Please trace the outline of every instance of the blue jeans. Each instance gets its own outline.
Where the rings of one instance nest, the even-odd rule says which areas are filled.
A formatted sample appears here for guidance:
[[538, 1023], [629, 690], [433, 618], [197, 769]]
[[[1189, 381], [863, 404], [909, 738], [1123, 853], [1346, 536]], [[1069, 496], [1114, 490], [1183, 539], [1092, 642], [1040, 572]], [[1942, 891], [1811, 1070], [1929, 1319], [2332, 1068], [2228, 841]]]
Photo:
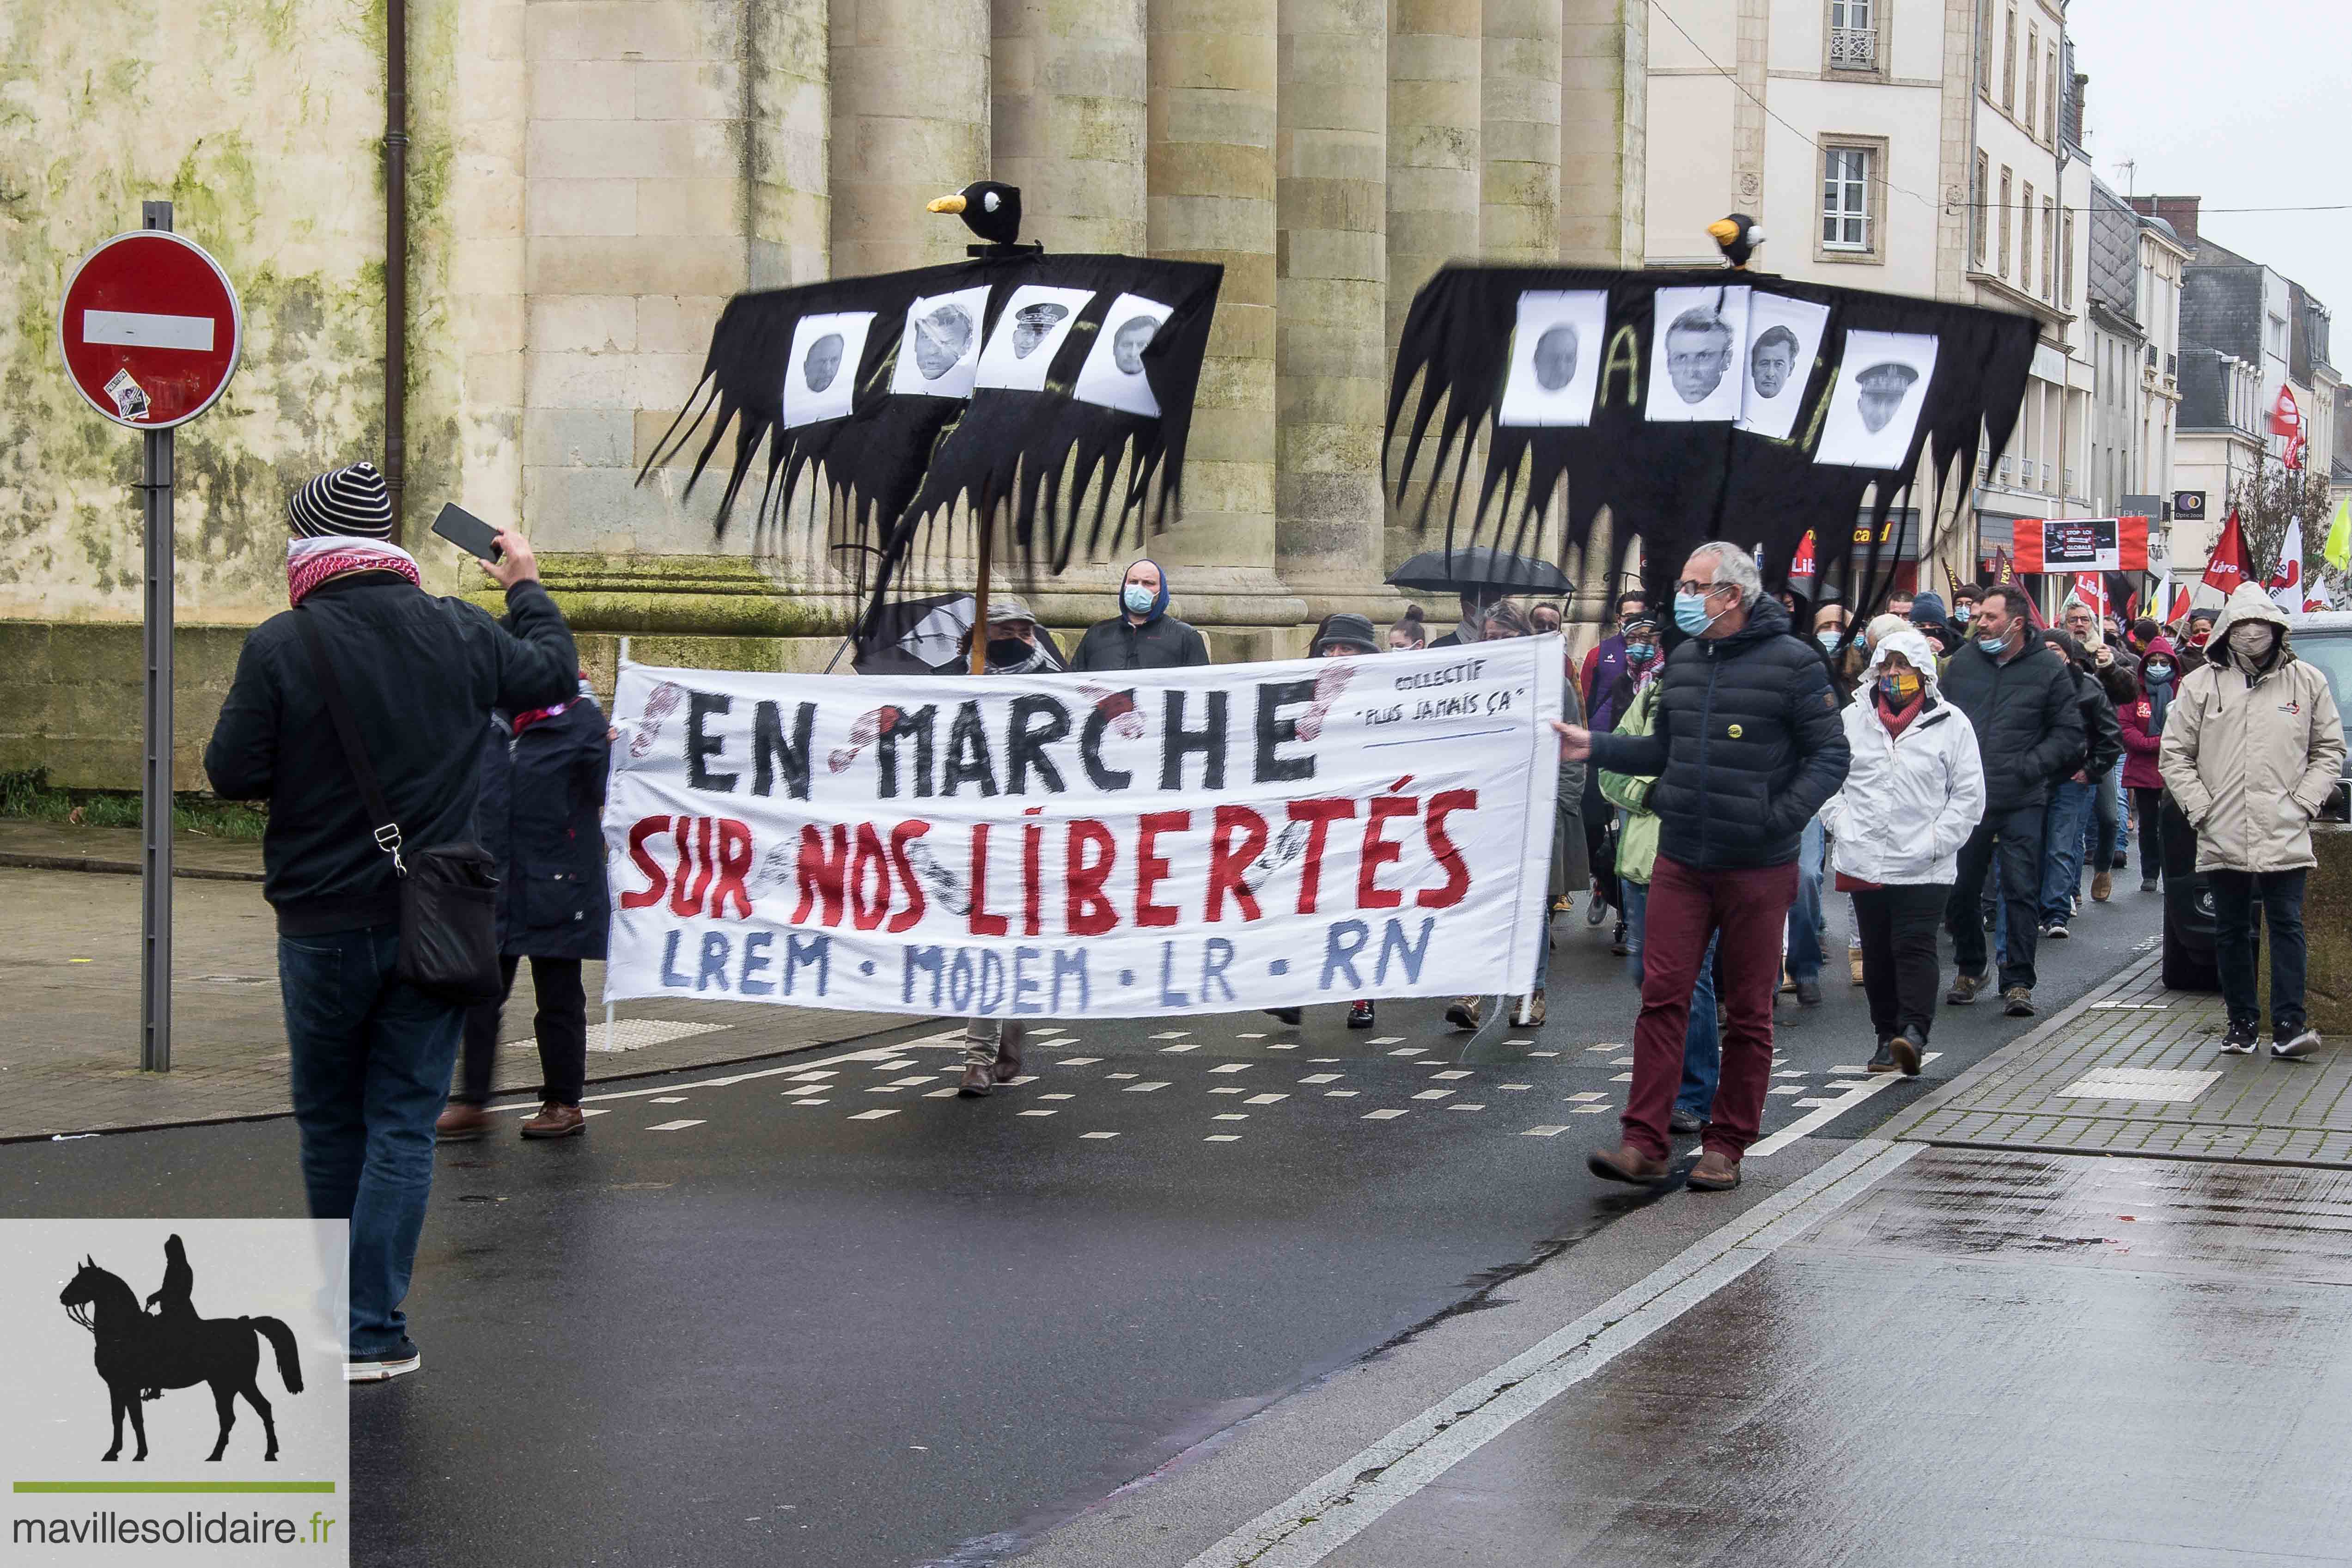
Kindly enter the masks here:
[[[1675, 1110], [1706, 1120], [1713, 1103], [1720, 1074], [1721, 1050], [1717, 1015], [1714, 967], [1716, 940], [1711, 938], [1702, 963], [1685, 1037], [1683, 1074]], [[1648, 885], [1621, 878], [1630, 968], [1638, 987], [1643, 978], [1642, 959]]]
[[2094, 815], [2084, 830], [2083, 863], [2092, 871], [2112, 870], [2127, 850], [2128, 824], [2121, 779], [2122, 763], [2119, 760], [2095, 784]]
[[1824, 879], [1825, 829], [1817, 817], [1808, 822], [1803, 831], [1798, 861], [1800, 871], [1798, 892], [1787, 920], [1786, 967], [1791, 979], [1806, 983], [1817, 983], [1823, 961], [1821, 933], [1823, 921], [1822, 892]]
[[350, 1354], [359, 1359], [395, 1352], [406, 1342], [402, 1306], [410, 1280], [433, 1176], [436, 1120], [446, 1103], [466, 1009], [427, 997], [397, 979], [398, 929], [383, 926], [314, 936], [279, 937], [278, 960], [290, 1058], [291, 1095], [300, 1137], [302, 1172], [312, 1217], [350, 1220]]
[[2072, 918], [2072, 900], [2079, 892], [2086, 829], [2095, 811], [2098, 785], [2068, 779], [2054, 785], [2045, 817], [2043, 838], [2043, 872], [2040, 892], [2040, 907], [2042, 922], [2068, 922]]

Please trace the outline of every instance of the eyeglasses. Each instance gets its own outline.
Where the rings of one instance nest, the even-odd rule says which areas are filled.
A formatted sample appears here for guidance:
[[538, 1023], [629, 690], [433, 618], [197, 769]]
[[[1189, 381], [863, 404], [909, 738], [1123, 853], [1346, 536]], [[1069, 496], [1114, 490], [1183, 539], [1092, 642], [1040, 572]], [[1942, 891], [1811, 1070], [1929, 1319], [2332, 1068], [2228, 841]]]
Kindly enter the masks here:
[[1686, 580], [1677, 584], [1677, 593], [1707, 596], [1717, 591], [1735, 585], [1717, 582], [1702, 583], [1693, 580]]

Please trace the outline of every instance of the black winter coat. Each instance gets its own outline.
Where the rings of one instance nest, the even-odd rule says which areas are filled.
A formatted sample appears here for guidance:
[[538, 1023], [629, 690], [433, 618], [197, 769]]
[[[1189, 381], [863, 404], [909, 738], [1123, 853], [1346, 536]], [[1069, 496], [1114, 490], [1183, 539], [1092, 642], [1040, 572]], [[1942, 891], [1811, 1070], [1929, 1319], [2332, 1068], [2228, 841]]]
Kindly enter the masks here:
[[2102, 681], [2092, 673], [2074, 666], [2088, 752], [2084, 770], [2089, 782], [2098, 783], [2121, 757], [2123, 749], [2120, 721], [2114, 703], [2107, 696]]
[[308, 594], [301, 608], [276, 615], [248, 634], [204, 762], [215, 792], [226, 798], [268, 800], [264, 891], [284, 936], [321, 934], [393, 923], [399, 918], [393, 859], [373, 843], [372, 823], [325, 708], [295, 616], [312, 616], [406, 845], [422, 847], [472, 840], [481, 750], [493, 708], [519, 710], [562, 701], [576, 691], [578, 663], [573, 639], [554, 603], [534, 581], [507, 591], [511, 633], [473, 604], [430, 595], [392, 573], [363, 573], [323, 583]]
[[1199, 667], [1212, 662], [1202, 634], [1189, 624], [1163, 614], [1138, 627], [1120, 616], [1097, 623], [1084, 635], [1073, 653], [1069, 668], [1075, 671], [1107, 671]]
[[593, 700], [575, 697], [561, 714], [533, 721], [518, 736], [495, 717], [483, 752], [478, 839], [499, 862], [499, 930], [503, 953], [531, 958], [600, 960], [605, 957], [610, 909], [601, 820], [608, 771], [607, 718]]
[[1759, 600], [1741, 631], [1718, 640], [1686, 639], [1668, 656], [1655, 730], [1650, 736], [1593, 735], [1593, 766], [1629, 775], [1658, 775], [1648, 800], [1660, 820], [1660, 853], [1695, 869], [1721, 869], [1778, 866], [1795, 860], [1805, 825], [1844, 781], [1850, 753], [1820, 648], [1789, 635], [1789, 615], [1774, 599]]
[[1941, 695], [1968, 717], [1976, 732], [1987, 789], [1987, 819], [2008, 810], [2047, 804], [2050, 785], [2082, 767], [2086, 750], [2085, 718], [2078, 698], [2072, 666], [2047, 646], [2036, 646], [2003, 665], [1986, 654], [1970, 640], [1948, 658], [1940, 681]]

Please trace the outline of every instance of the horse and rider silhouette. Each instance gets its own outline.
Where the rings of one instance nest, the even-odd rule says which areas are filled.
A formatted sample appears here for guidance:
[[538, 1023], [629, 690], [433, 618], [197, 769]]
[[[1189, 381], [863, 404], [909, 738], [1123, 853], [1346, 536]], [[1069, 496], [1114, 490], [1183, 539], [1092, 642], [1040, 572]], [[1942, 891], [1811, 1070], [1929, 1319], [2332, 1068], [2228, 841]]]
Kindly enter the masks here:
[[113, 1442], [101, 1458], [116, 1461], [122, 1447], [124, 1416], [128, 1414], [137, 1442], [134, 1462], [149, 1458], [142, 1400], [158, 1397], [163, 1390], [209, 1384], [219, 1418], [219, 1435], [208, 1460], [222, 1459], [235, 1422], [234, 1399], [241, 1394], [264, 1423], [268, 1461], [279, 1456], [273, 1413], [257, 1381], [262, 1337], [274, 1348], [279, 1373], [289, 1393], [302, 1393], [302, 1377], [294, 1334], [285, 1322], [268, 1316], [210, 1319], [197, 1317], [192, 1302], [193, 1275], [182, 1239], [174, 1233], [165, 1243], [166, 1262], [163, 1284], [142, 1308], [132, 1288], [87, 1257], [58, 1299], [71, 1319], [95, 1335], [94, 1363], [111, 1397]]

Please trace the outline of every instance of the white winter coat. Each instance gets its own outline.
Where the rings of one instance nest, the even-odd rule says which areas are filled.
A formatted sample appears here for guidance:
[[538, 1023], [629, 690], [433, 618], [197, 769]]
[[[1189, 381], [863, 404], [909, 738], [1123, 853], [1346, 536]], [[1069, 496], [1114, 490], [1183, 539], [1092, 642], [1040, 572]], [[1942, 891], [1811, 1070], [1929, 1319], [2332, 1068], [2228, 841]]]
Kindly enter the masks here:
[[[1906, 626], [1879, 641], [1843, 721], [1852, 759], [1843, 785], [1823, 806], [1821, 818], [1834, 839], [1833, 869], [1858, 879], [1887, 885], [1955, 884], [1958, 852], [1984, 815], [1986, 790], [1976, 737], [1966, 714], [1939, 699], [1936, 655], [1923, 635]], [[1889, 733], [1874, 700], [1874, 685], [1888, 652], [1900, 652], [1923, 677], [1927, 707], [1898, 736]]]

